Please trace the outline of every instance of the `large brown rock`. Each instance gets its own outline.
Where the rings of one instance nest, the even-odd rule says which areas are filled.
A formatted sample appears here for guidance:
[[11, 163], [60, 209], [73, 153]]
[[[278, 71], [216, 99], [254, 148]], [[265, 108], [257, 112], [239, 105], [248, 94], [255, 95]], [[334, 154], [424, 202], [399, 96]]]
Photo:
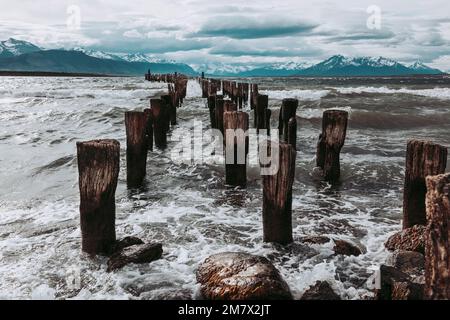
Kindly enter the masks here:
[[337, 294], [334, 291], [331, 287], [329, 283], [325, 281], [317, 281], [314, 285], [309, 288], [303, 295], [300, 300], [341, 300], [341, 297]]
[[362, 254], [362, 250], [360, 248], [353, 244], [344, 240], [334, 240], [335, 245], [333, 249], [335, 253], [339, 255], [354, 256], [358, 256]]
[[390, 265], [414, 278], [422, 276], [424, 273], [424, 255], [418, 252], [412, 251], [395, 251], [389, 259], [389, 263]]
[[376, 292], [376, 300], [419, 300], [423, 299], [424, 293], [424, 285], [419, 283], [413, 282], [411, 277], [406, 273], [399, 270], [394, 267], [390, 266], [382, 265], [380, 268], [380, 282], [381, 286]]
[[208, 257], [199, 267], [197, 271], [197, 280], [201, 285], [201, 294], [205, 299], [214, 300], [288, 300], [292, 299], [290, 289], [277, 270], [270, 261], [263, 257], [242, 253], [221, 253]]
[[424, 254], [425, 240], [425, 235], [426, 227], [421, 225], [416, 225], [412, 227], [401, 231], [395, 234], [389, 238], [385, 244], [386, 248], [391, 251], [399, 250], [410, 251], [415, 251]]
[[144, 244], [134, 245], [127, 247], [111, 256], [107, 264], [108, 265], [107, 272], [109, 272], [123, 268], [126, 265], [132, 263], [142, 264], [143, 263], [149, 263], [153, 261], [161, 258], [163, 251], [161, 243], [154, 244], [150, 243], [148, 244]]

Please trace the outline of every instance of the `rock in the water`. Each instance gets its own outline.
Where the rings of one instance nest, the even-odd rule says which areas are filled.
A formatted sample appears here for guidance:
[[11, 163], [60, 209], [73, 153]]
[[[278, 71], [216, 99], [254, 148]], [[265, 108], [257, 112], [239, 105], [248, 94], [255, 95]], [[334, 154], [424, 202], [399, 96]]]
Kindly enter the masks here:
[[144, 242], [140, 239], [136, 237], [126, 237], [122, 239], [115, 242], [114, 244], [111, 248], [111, 253], [114, 254], [119, 252], [126, 248], [131, 246], [136, 245], [144, 244]]
[[311, 244], [323, 244], [327, 243], [331, 241], [331, 238], [324, 236], [305, 236], [300, 238], [300, 242]]
[[268, 300], [281, 299], [288, 300], [292, 299], [290, 289], [277, 270], [270, 261], [263, 257], [242, 253], [221, 253], [209, 257], [200, 266], [197, 271], [197, 280], [201, 285], [201, 294], [205, 299], [214, 300]]
[[385, 244], [386, 248], [391, 251], [399, 250], [410, 251], [415, 251], [424, 254], [425, 242], [425, 235], [426, 227], [421, 225], [416, 225], [412, 227], [404, 230], [395, 234], [389, 238]]
[[125, 248], [121, 251], [115, 254], [109, 258], [107, 271], [110, 272], [121, 268], [130, 263], [149, 263], [153, 261], [161, 258], [163, 251], [162, 244], [145, 244], [135, 245]]
[[334, 292], [330, 285], [327, 281], [317, 281], [314, 285], [309, 288], [303, 295], [300, 300], [341, 300], [340, 296]]
[[405, 282], [394, 282], [392, 286], [392, 300], [423, 300], [424, 296], [424, 285], [407, 281]]
[[343, 240], [334, 240], [335, 244], [335, 245], [333, 249], [336, 254], [341, 255], [354, 256], [358, 256], [362, 254], [362, 250], [358, 247], [355, 245]]
[[376, 293], [377, 300], [419, 300], [423, 299], [423, 293], [424, 285], [417, 283], [411, 281], [411, 277], [407, 274], [393, 267], [383, 265], [380, 267], [381, 287]]
[[410, 251], [396, 251], [389, 260], [389, 263], [397, 269], [413, 277], [417, 277], [421, 276], [424, 272], [424, 255], [418, 252]]

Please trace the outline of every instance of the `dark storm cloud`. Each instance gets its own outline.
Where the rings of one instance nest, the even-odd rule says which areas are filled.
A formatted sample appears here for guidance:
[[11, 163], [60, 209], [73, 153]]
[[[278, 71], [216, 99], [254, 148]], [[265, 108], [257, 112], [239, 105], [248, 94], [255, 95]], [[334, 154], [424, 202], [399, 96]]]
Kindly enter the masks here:
[[203, 24], [199, 31], [190, 34], [190, 37], [225, 37], [235, 39], [253, 39], [279, 37], [311, 32], [319, 25], [313, 23], [299, 20], [294, 20], [281, 17], [277, 18], [261, 19], [257, 17], [239, 16], [217, 16]]

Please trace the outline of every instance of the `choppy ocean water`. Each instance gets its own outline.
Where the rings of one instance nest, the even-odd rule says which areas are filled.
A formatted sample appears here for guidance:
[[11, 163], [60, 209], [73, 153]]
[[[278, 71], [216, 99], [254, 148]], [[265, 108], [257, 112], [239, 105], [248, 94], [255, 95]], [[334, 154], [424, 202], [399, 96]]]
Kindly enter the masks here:
[[[149, 155], [146, 186], [139, 191], [126, 189], [124, 111], [148, 108], [150, 97], [159, 95], [168, 85], [146, 82], [141, 78], [24, 78], [2, 77], [0, 85], [0, 298], [99, 299], [155, 299], [166, 293], [181, 290], [191, 292], [194, 299], [199, 292], [194, 275], [198, 264], [211, 254], [226, 251], [242, 251], [266, 256], [277, 266], [297, 299], [315, 280], [332, 280], [335, 290], [345, 299], [360, 299], [370, 295], [367, 282], [373, 271], [388, 256], [382, 243], [400, 227], [405, 150], [407, 140], [412, 138], [429, 139], [444, 145], [450, 145], [450, 80], [446, 78], [274, 79], [251, 79], [260, 83], [260, 91], [269, 95], [273, 128], [277, 125], [277, 112], [282, 98], [296, 97], [301, 101], [298, 111], [298, 150], [293, 199], [293, 216], [294, 238], [306, 235], [326, 235], [359, 243], [367, 249], [366, 253], [358, 257], [333, 256], [332, 244], [307, 246], [297, 241], [294, 245], [284, 248], [262, 243], [262, 199], [261, 182], [257, 168], [248, 168], [249, 186], [244, 192], [224, 188], [224, 166], [209, 164], [176, 164], [170, 158], [174, 142], [164, 151], [155, 151]], [[115, 273], [106, 273], [105, 258], [91, 260], [80, 252], [78, 181], [75, 142], [96, 138], [114, 138], [121, 142], [121, 169], [116, 197], [117, 207], [117, 237], [135, 235], [147, 241], [163, 242], [164, 258], [150, 264], [128, 266]], [[320, 130], [322, 112], [329, 108], [342, 108], [351, 112], [346, 143], [341, 154], [342, 184], [332, 187], [320, 181], [313, 173], [315, 148]], [[198, 85], [192, 80], [188, 87], [188, 98], [178, 112], [179, 127], [191, 127], [195, 121], [209, 122], [209, 116]]]

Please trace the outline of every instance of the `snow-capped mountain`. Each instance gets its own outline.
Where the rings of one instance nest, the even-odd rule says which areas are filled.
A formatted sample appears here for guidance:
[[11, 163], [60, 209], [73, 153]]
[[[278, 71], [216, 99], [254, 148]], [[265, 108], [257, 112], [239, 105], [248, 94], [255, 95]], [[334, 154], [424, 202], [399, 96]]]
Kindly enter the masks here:
[[0, 42], [0, 58], [11, 57], [18, 56], [22, 54], [34, 52], [41, 51], [41, 49], [30, 42], [18, 40], [11, 38], [10, 39], [3, 41]]
[[409, 65], [408, 68], [412, 70], [416, 71], [421, 74], [436, 74], [443, 73], [439, 70], [434, 68], [432, 68], [426, 65], [420, 61], [415, 61], [415, 62]]
[[426, 72], [423, 72], [423, 70], [415, 69], [406, 66], [394, 60], [382, 57], [347, 57], [340, 55], [335, 55], [324, 61], [301, 71], [298, 75], [311, 76], [394, 76], [420, 74], [439, 74], [443, 72], [436, 70], [432, 70], [424, 65]]
[[119, 61], [123, 61], [123, 60], [120, 56], [102, 51], [91, 50], [79, 47], [77, 47], [72, 50], [74, 51], [78, 51], [83, 53], [91, 57], [102, 59], [105, 59]]
[[149, 54], [135, 53], [131, 54], [125, 53], [112, 53], [103, 51], [91, 50], [83, 48], [74, 48], [73, 50], [82, 52], [89, 56], [102, 59], [106, 59], [118, 61], [134, 62], [153, 63], [170, 63], [175, 64], [176, 62], [172, 60], [167, 60], [158, 58], [153, 55]]

